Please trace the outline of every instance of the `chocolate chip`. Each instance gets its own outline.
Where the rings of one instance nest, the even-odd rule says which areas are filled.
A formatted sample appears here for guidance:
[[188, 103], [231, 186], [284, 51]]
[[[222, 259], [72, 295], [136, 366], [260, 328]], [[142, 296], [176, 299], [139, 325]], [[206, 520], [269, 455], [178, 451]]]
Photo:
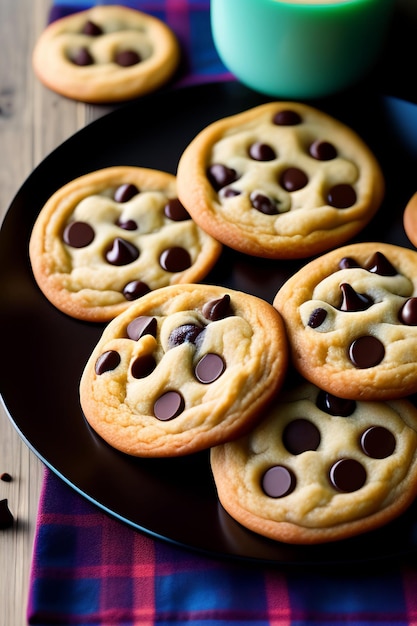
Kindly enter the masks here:
[[347, 283], [343, 283], [339, 286], [342, 293], [342, 302], [340, 306], [340, 310], [347, 312], [363, 311], [371, 307], [373, 303], [373, 299], [366, 294], [361, 294], [355, 291], [352, 286]]
[[362, 435], [360, 442], [363, 451], [371, 458], [380, 459], [387, 458], [394, 453], [396, 445], [396, 440], [393, 434], [387, 429], [381, 426], [370, 426]]
[[117, 237], [113, 241], [111, 245], [106, 252], [105, 257], [108, 263], [118, 266], [123, 266], [131, 263], [139, 257], [139, 250], [131, 243], [121, 238]]
[[352, 363], [359, 369], [364, 369], [376, 366], [382, 361], [385, 355], [385, 348], [378, 338], [371, 336], [363, 336], [353, 341], [349, 349], [349, 356]]
[[126, 183], [121, 185], [115, 190], [114, 195], [114, 200], [119, 203], [125, 203], [131, 199], [135, 196], [139, 194], [139, 190], [136, 185], [130, 183]]
[[0, 479], [4, 482], [10, 482], [12, 481], [12, 477], [9, 473], [5, 472], [4, 472], [0, 475]]
[[403, 324], [413, 326], [417, 325], [417, 297], [412, 297], [407, 300], [404, 304], [400, 310], [399, 315], [399, 319]]
[[309, 148], [309, 153], [314, 159], [322, 161], [326, 161], [331, 160], [337, 157], [337, 150], [332, 143], [325, 141], [317, 140], [311, 144]]
[[321, 440], [320, 430], [310, 421], [303, 418], [299, 418], [288, 423], [283, 432], [283, 443], [288, 452], [294, 455], [298, 455], [309, 450], [317, 450]]
[[213, 353], [208, 353], [200, 360], [196, 366], [195, 371], [196, 378], [203, 384], [210, 384], [219, 378], [225, 370], [225, 364], [222, 357]]
[[258, 192], [252, 192], [250, 195], [250, 201], [253, 208], [262, 213], [268, 215], [274, 215], [279, 213], [276, 203], [272, 199], [265, 195]]
[[327, 196], [327, 201], [330, 206], [341, 209], [348, 208], [354, 205], [356, 201], [357, 197], [356, 192], [352, 186], [348, 184], [337, 184], [330, 189]]
[[317, 397], [316, 404], [319, 409], [328, 414], [333, 416], [348, 417], [353, 414], [356, 409], [356, 402], [353, 400], [340, 398], [327, 392], [320, 390], [320, 391]]
[[283, 466], [278, 465], [268, 469], [264, 474], [262, 480], [262, 488], [266, 495], [275, 498], [280, 498], [290, 494], [295, 489], [296, 481], [294, 474], [290, 469]]
[[92, 21], [88, 20], [84, 25], [82, 32], [83, 34], [91, 36], [99, 36], [103, 34], [103, 32], [102, 28]]
[[385, 256], [377, 250], [368, 262], [366, 268], [369, 272], [384, 276], [393, 276], [397, 275], [397, 270]]
[[163, 251], [160, 257], [159, 261], [161, 266], [165, 271], [174, 273], [183, 271], [191, 266], [192, 263], [190, 255], [184, 248], [175, 246], [167, 249]]
[[85, 46], [79, 49], [71, 59], [73, 63], [79, 66], [88, 66], [94, 64], [94, 60], [88, 49]]
[[116, 223], [117, 226], [125, 230], [132, 231], [137, 230], [138, 226], [136, 221], [132, 219], [123, 220], [122, 218], [119, 218]]
[[146, 377], [151, 374], [154, 370], [156, 366], [156, 362], [153, 356], [149, 354], [137, 357], [132, 363], [131, 368], [131, 372], [132, 376], [136, 379], [141, 379]]
[[119, 66], [126, 67], [135, 65], [141, 62], [141, 57], [136, 51], [132, 50], [125, 50], [123, 51], [119, 51], [115, 56], [115, 61]]
[[0, 530], [4, 530], [11, 527], [14, 523], [14, 519], [12, 514], [8, 506], [8, 500], [3, 498], [0, 502]]
[[117, 368], [121, 361], [119, 353], [113, 350], [109, 350], [100, 355], [97, 360], [95, 366], [95, 371], [97, 375], [101, 375], [106, 372], [111, 371]]
[[223, 198], [230, 198], [235, 197], [239, 195], [241, 195], [241, 191], [238, 190], [233, 188], [228, 187], [221, 190], [220, 189], [219, 195]]
[[314, 329], [320, 326], [325, 320], [327, 316], [327, 312], [325, 309], [321, 308], [316, 308], [311, 314], [308, 321], [308, 326]]
[[139, 316], [131, 321], [128, 325], [126, 329], [127, 336], [134, 341], [138, 341], [142, 336], [147, 335], [151, 335], [156, 338], [157, 330], [157, 320], [155, 317], [147, 316]]
[[161, 421], [167, 421], [173, 419], [183, 412], [185, 405], [184, 399], [180, 393], [176, 391], [168, 391], [157, 399], [154, 405], [154, 416]]
[[273, 118], [273, 123], [276, 125], [291, 126], [300, 124], [302, 121], [301, 116], [296, 112], [292, 110], [282, 110], [276, 114]]
[[362, 464], [354, 459], [340, 459], [330, 468], [330, 482], [339, 492], [353, 492], [358, 490], [365, 484], [367, 476], [366, 471]]
[[224, 318], [235, 315], [232, 308], [231, 303], [230, 295], [226, 294], [221, 298], [212, 300], [206, 303], [202, 308], [202, 312], [205, 318], [211, 321], [217, 321]]
[[187, 342], [195, 344], [197, 338], [203, 330], [202, 326], [198, 326], [195, 324], [184, 324], [174, 329], [170, 334], [168, 340], [168, 347], [173, 348]]
[[218, 191], [222, 188], [236, 181], [238, 177], [236, 170], [233, 169], [221, 164], [213, 164], [208, 168], [207, 172], [207, 176], [211, 184], [216, 191]]
[[350, 257], [345, 257], [340, 260], [339, 265], [339, 269], [349, 269], [356, 268], [360, 267], [360, 265], [354, 258]]
[[126, 300], [133, 301], [146, 294], [150, 292], [151, 290], [147, 284], [139, 280], [128, 282], [123, 289], [123, 294]]
[[165, 216], [173, 221], [183, 221], [191, 219], [189, 214], [177, 197], [168, 201], [164, 208], [164, 212]]
[[291, 167], [283, 171], [280, 177], [280, 183], [283, 188], [289, 192], [293, 192], [298, 190], [304, 187], [308, 184], [308, 178], [305, 172], [300, 169], [295, 167]]
[[80, 221], [75, 221], [68, 224], [64, 230], [63, 235], [63, 241], [68, 245], [74, 248], [82, 248], [87, 246], [94, 240], [95, 234], [94, 229], [88, 223]]
[[248, 152], [250, 157], [255, 160], [260, 161], [270, 161], [276, 159], [276, 153], [274, 149], [270, 145], [260, 142], [254, 142], [249, 148]]

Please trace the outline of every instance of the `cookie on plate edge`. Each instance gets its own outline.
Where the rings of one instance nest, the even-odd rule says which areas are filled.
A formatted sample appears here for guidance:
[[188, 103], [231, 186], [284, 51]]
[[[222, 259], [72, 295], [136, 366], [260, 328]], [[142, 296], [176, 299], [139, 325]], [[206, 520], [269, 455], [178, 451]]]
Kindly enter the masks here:
[[413, 502], [417, 494], [417, 408], [407, 400], [380, 402], [347, 401], [327, 393], [310, 383], [301, 382], [288, 392], [281, 392], [254, 429], [243, 437], [213, 448], [210, 453], [211, 466], [220, 502], [229, 515], [245, 527], [268, 538], [290, 544], [317, 544], [345, 539], [379, 528], [402, 514]]
[[330, 393], [346, 398], [368, 400], [378, 400], [405, 397], [417, 392], [417, 251], [399, 246], [377, 242], [368, 242], [347, 245], [327, 253], [309, 262], [284, 283], [275, 296], [273, 303], [284, 319], [289, 340], [292, 360], [296, 368], [304, 377]]
[[223, 246], [198, 227], [178, 200], [175, 176], [166, 172], [131, 166], [115, 166], [91, 172], [71, 181], [56, 191], [41, 209], [32, 231], [29, 247], [30, 259], [34, 276], [40, 288], [51, 303], [65, 313], [75, 318], [93, 322], [107, 322], [126, 309], [133, 302], [149, 291], [173, 284], [199, 281], [208, 274], [220, 255]]

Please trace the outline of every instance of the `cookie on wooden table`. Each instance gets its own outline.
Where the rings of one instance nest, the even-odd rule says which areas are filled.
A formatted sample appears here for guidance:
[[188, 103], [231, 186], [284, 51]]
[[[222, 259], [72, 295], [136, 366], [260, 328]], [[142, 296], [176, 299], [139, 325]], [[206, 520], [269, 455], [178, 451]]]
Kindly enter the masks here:
[[295, 544], [315, 544], [345, 539], [380, 527], [397, 517], [409, 507], [417, 495], [417, 408], [406, 400], [379, 402], [346, 401], [331, 395], [308, 383], [303, 383], [287, 393], [280, 395], [249, 435], [211, 449], [211, 465], [220, 502], [231, 516], [250, 530], [275, 540]]
[[329, 392], [347, 398], [368, 400], [404, 397], [417, 392], [417, 252], [412, 250], [389, 244], [368, 242], [348, 245], [327, 253], [305, 265], [280, 288], [274, 300], [274, 305], [283, 315], [290, 343], [293, 362], [303, 376]]
[[382, 202], [385, 186], [381, 169], [374, 155], [357, 134], [338, 120], [310, 106], [293, 102], [272, 102], [215, 122], [201, 131], [186, 148], [180, 160], [177, 173], [179, 197], [199, 225], [222, 243], [247, 254], [267, 258], [305, 258], [340, 245], [359, 232], [372, 218]]
[[110, 320], [147, 292], [170, 284], [200, 281], [210, 271], [220, 255], [221, 245], [197, 226], [177, 198], [176, 180], [173, 175], [162, 171], [130, 166], [116, 166], [92, 172], [73, 180], [56, 191], [43, 207], [35, 223], [30, 240], [30, 259], [36, 281], [47, 298], [59, 309], [71, 316], [83, 320], [101, 322]]
[[190, 454], [228, 440], [247, 431], [260, 416], [264, 408], [282, 384], [286, 371], [288, 357], [286, 336], [281, 318], [273, 306], [254, 296], [221, 287], [197, 284], [171, 286], [151, 292], [110, 323], [97, 344], [84, 370], [80, 385], [81, 406], [90, 425], [110, 445], [128, 454], [141, 457], [169, 457]]
[[174, 33], [166, 24], [151, 15], [119, 5], [98, 6], [63, 17], [48, 25], [39, 38], [33, 52], [33, 68], [39, 79], [52, 90], [71, 99], [93, 103], [116, 102], [135, 98], [157, 89], [170, 79], [178, 66], [180, 58], [180, 48]]

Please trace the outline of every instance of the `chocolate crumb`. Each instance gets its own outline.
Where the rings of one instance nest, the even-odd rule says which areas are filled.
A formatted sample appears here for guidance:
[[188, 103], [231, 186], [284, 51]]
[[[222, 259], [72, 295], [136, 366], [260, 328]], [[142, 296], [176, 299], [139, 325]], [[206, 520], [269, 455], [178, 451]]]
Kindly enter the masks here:
[[12, 481], [12, 477], [9, 473], [5, 472], [4, 472], [0, 475], [0, 479], [5, 482], [10, 482]]
[[0, 530], [6, 529], [12, 526], [14, 522], [13, 516], [8, 506], [8, 499], [4, 499], [0, 501]]

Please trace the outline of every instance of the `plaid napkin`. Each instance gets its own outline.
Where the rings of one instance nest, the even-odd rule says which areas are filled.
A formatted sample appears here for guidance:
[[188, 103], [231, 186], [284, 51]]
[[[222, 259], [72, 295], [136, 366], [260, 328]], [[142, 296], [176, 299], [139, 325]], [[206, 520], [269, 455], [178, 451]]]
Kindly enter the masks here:
[[28, 611], [29, 623], [38, 625], [151, 626], [301, 626], [309, 624], [340, 626], [347, 623], [358, 626], [409, 626], [417, 624], [417, 571], [399, 566], [367, 574], [360, 565], [352, 571], [330, 571], [326, 574], [282, 572], [279, 568], [255, 566], [207, 557], [146, 536], [103, 513], [69, 487], [49, 470], [45, 470], [43, 489], [40, 502], [36, 540], [34, 550]]
[[[38, 515], [28, 601], [28, 623], [40, 625], [103, 626], [299, 626], [310, 624], [338, 626], [346, 623], [358, 626], [417, 626], [417, 570], [398, 565], [367, 574], [360, 565], [352, 571], [306, 572], [284, 572], [277, 568], [251, 565], [207, 557], [146, 536], [110, 517], [81, 496], [46, 467]], [[124, 3], [156, 15], [171, 26], [180, 40], [186, 61], [180, 84], [230, 78], [213, 47], [209, 23], [209, 0], [138, 0]], [[54, 1], [49, 20], [92, 5], [84, 0]]]

